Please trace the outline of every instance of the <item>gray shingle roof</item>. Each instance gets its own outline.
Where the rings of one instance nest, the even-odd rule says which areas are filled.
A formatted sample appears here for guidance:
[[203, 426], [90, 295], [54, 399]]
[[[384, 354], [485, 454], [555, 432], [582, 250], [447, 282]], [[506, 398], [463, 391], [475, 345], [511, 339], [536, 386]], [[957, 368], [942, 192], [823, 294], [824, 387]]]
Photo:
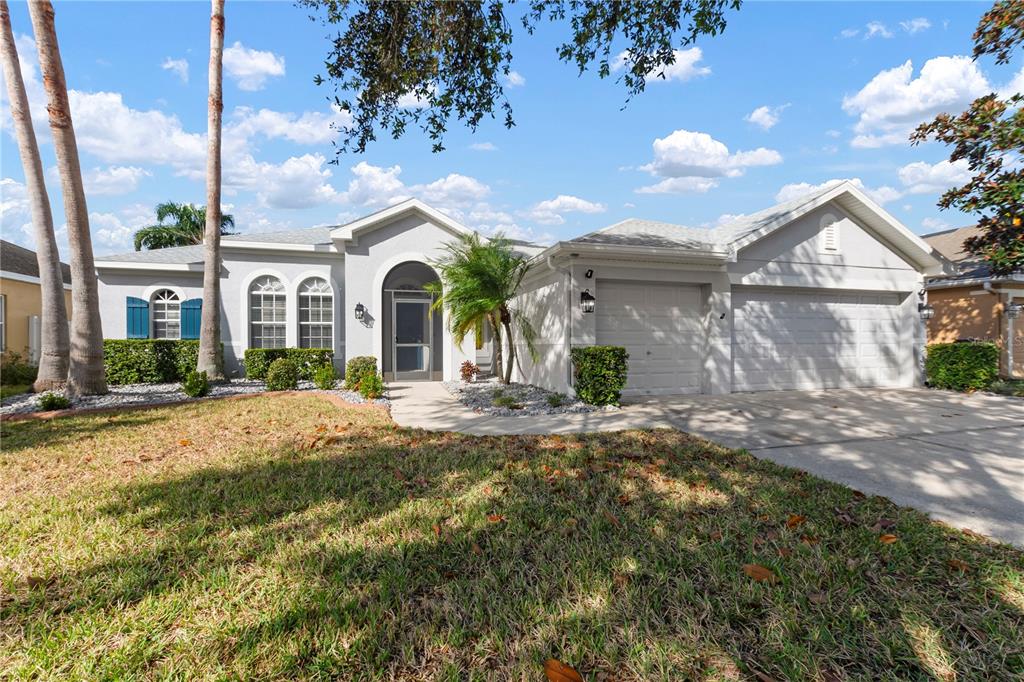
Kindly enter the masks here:
[[[35, 252], [8, 241], [0, 240], [0, 269], [14, 273], [39, 278], [39, 271], [37, 257]], [[70, 266], [61, 262], [60, 266], [64, 283], [71, 284]]]
[[185, 264], [203, 262], [203, 245], [190, 245], [189, 246], [175, 247], [134, 252], [97, 257], [97, 261], [131, 262], [168, 264]]
[[320, 226], [316, 227], [294, 230], [241, 234], [229, 235], [222, 238], [224, 242], [237, 241], [269, 243], [278, 243], [312, 245], [331, 244], [331, 231], [336, 226]]
[[[222, 236], [222, 243], [229, 243], [233, 241], [254, 242], [276, 244], [326, 245], [331, 243], [330, 234], [332, 227], [328, 226], [292, 230], [257, 233], [247, 233]], [[160, 264], [184, 264], [199, 263], [203, 261], [203, 245], [190, 245], [185, 246], [125, 253], [98, 257], [99, 261], [149, 263]]]

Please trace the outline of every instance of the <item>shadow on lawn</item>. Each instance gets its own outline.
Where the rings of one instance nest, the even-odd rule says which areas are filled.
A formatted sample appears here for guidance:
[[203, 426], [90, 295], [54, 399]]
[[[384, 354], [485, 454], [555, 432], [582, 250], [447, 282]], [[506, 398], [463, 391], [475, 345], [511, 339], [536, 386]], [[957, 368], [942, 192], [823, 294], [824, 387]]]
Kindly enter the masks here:
[[[861, 499], [849, 490], [669, 430], [572, 437], [479, 438], [377, 428], [352, 431], [317, 449], [282, 448], [246, 466], [200, 470], [173, 480], [125, 485], [102, 513], [160, 540], [62, 579], [43, 599], [19, 605], [73, 617], [128, 606], [198, 583], [223, 585], [266, 581], [256, 620], [225, 615], [208, 641], [199, 642], [204, 658], [277, 677], [536, 678], [542, 659], [553, 655], [589, 674], [606, 672], [618, 679], [740, 679], [758, 671], [785, 679], [932, 678], [951, 660], [953, 675], [1006, 678], [1024, 670], [1021, 609], [1006, 597], [1007, 580], [1020, 581], [1021, 554], [959, 535], [880, 498]], [[756, 583], [741, 572], [745, 563], [765, 564], [781, 578], [777, 584]], [[873, 523], [889, 518], [900, 542], [883, 546]], [[969, 564], [968, 572], [952, 571], [946, 562], [955, 558]], [[799, 527], [786, 527], [791, 513], [808, 517]]]

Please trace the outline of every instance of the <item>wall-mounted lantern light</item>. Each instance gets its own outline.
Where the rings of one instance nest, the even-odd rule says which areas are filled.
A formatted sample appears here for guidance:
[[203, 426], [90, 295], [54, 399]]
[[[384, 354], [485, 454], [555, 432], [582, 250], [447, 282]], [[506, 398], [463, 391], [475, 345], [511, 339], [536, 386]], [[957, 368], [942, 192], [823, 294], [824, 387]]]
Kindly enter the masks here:
[[365, 311], [365, 306], [361, 303], [356, 303], [354, 310], [355, 319], [358, 321], [362, 321], [364, 319]]
[[583, 313], [593, 313], [595, 309], [596, 299], [590, 292], [588, 288], [580, 293], [580, 306]]
[[1009, 319], [1016, 319], [1020, 316], [1022, 311], [1024, 311], [1024, 304], [1018, 303], [1010, 303], [1006, 309], [1006, 314]]
[[589, 279], [593, 278], [594, 273], [593, 269], [587, 269], [584, 274], [585, 278]]
[[918, 307], [919, 314], [921, 319], [925, 321], [932, 319], [934, 315], [934, 308], [930, 304], [920, 303], [919, 302]]

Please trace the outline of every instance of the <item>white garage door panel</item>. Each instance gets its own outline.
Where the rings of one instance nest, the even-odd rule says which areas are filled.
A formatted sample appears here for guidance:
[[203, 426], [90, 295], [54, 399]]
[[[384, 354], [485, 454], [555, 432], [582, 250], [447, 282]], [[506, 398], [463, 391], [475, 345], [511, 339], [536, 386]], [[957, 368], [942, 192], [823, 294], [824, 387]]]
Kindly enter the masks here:
[[733, 290], [733, 391], [776, 390], [899, 385], [901, 381], [901, 366], [906, 356], [905, 349], [901, 348], [899, 295], [780, 291], [774, 292]]
[[624, 393], [628, 395], [700, 393], [700, 361], [703, 338], [700, 291], [698, 287], [647, 283], [601, 281], [598, 288], [599, 294], [596, 316], [597, 344], [624, 346], [629, 354], [629, 375]]

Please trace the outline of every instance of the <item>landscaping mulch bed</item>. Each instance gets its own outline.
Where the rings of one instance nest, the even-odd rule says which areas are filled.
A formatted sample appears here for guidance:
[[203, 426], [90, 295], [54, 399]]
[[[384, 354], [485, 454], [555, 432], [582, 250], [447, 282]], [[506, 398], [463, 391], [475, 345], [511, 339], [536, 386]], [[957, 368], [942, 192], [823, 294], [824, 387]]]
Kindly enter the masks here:
[[[71, 409], [82, 410], [113, 409], [184, 402], [196, 400], [262, 393], [266, 391], [265, 381], [236, 379], [227, 383], [211, 385], [209, 394], [201, 398], [191, 399], [181, 389], [181, 383], [116, 385], [109, 387], [109, 394], [95, 396], [83, 396], [72, 400]], [[28, 414], [41, 411], [39, 405], [40, 394], [24, 393], [3, 399], [0, 408], [0, 416]], [[337, 388], [329, 392], [350, 403], [357, 404], [372, 403], [386, 406], [390, 403], [386, 397], [367, 402], [358, 392]], [[299, 381], [299, 390], [310, 390], [315, 387], [311, 381]]]
[[588, 405], [577, 399], [562, 395], [564, 402], [557, 406], [550, 404], [549, 398], [558, 394], [536, 386], [516, 383], [503, 386], [495, 377], [470, 383], [464, 382], [444, 382], [444, 387], [459, 401], [477, 413], [500, 416], [529, 416], [578, 413], [586, 413], [603, 409], [619, 409]]

